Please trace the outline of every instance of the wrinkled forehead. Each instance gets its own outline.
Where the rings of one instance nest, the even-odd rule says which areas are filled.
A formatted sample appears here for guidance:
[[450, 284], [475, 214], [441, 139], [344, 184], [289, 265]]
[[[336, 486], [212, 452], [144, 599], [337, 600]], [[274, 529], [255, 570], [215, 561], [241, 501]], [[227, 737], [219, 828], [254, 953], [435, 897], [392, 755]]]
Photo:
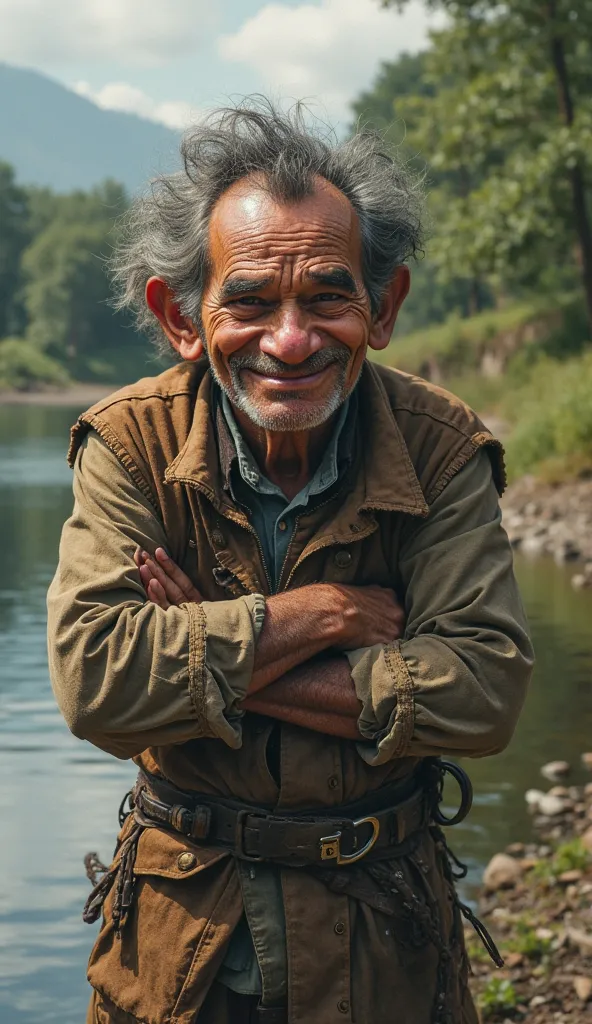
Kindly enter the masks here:
[[236, 183], [224, 193], [214, 208], [210, 222], [210, 254], [214, 271], [222, 272], [237, 261], [259, 264], [285, 256], [295, 259], [320, 258], [346, 265], [358, 276], [361, 269], [361, 237], [358, 217], [347, 197], [334, 186], [318, 177], [312, 194], [297, 202], [283, 203], [270, 196], [262, 180], [253, 175]]

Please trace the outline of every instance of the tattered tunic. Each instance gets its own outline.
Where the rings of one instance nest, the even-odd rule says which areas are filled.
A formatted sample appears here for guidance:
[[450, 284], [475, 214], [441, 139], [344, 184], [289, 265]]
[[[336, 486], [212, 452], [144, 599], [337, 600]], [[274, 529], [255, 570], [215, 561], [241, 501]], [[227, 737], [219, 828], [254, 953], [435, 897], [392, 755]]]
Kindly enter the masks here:
[[[405, 607], [406, 626], [403, 640], [348, 654], [361, 705], [358, 744], [244, 713], [240, 705], [251, 679], [256, 641], [269, 585], [257, 532], [226, 486], [212, 381], [204, 364], [178, 367], [126, 389], [89, 410], [74, 429], [71, 459], [75, 466], [75, 507], [63, 531], [59, 566], [48, 598], [52, 682], [66, 720], [75, 734], [184, 788], [280, 810], [337, 807], [409, 774], [422, 758], [447, 753], [480, 757], [503, 749], [512, 733], [532, 667], [532, 654], [497, 500], [503, 481], [499, 446], [470, 410], [440, 389], [404, 374], [366, 365], [357, 392], [356, 456], [329, 500], [299, 515], [280, 576], [279, 590], [319, 581], [393, 586]], [[99, 1022], [194, 1022], [219, 972], [246, 905], [268, 905], [267, 886], [281, 896], [287, 964], [286, 992], [289, 1024], [353, 1022], [428, 1024], [433, 1020], [474, 1021], [458, 915], [445, 855], [437, 835], [426, 831], [413, 855], [387, 867], [382, 882], [359, 864], [349, 869], [357, 897], [306, 869], [243, 865], [226, 852], [156, 828], [141, 834], [135, 864], [136, 888], [133, 912], [119, 935], [113, 924], [111, 894], [88, 970], [94, 993], [90, 1019]], [[205, 601], [163, 611], [147, 601], [133, 556], [137, 544], [149, 551], [162, 544], [203, 594]], [[266, 973], [257, 920], [249, 920], [262, 977], [264, 1004], [277, 1002], [283, 981], [276, 970]], [[269, 771], [269, 740], [279, 730], [279, 774]]]

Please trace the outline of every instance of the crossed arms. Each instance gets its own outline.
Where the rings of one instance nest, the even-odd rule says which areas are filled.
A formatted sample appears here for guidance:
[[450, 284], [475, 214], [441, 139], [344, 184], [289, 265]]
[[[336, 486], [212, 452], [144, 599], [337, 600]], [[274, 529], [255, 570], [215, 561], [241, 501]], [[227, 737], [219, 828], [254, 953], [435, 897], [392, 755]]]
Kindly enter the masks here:
[[243, 710], [253, 710], [329, 734], [366, 741], [357, 748], [370, 765], [405, 756], [431, 756], [445, 751], [467, 756], [489, 755], [507, 745], [522, 705], [532, 665], [532, 651], [512, 569], [511, 549], [503, 529], [487, 454], [476, 456], [452, 480], [431, 507], [429, 519], [413, 524], [400, 550], [399, 570], [405, 593], [405, 621], [390, 591], [318, 584], [269, 598], [263, 627], [255, 644], [253, 626], [254, 596], [213, 602], [159, 605], [153, 582], [144, 582], [133, 555], [136, 548], [153, 553], [169, 542], [152, 506], [101, 439], [91, 434], [79, 453], [74, 480], [75, 508], [63, 531], [58, 569], [48, 596], [49, 660], [52, 685], [67, 723], [75, 734], [124, 759], [150, 748], [213, 736], [234, 748], [241, 744]]
[[[241, 707], [287, 722], [346, 739], [361, 739], [357, 724], [361, 708], [352, 679], [349, 661], [336, 653], [327, 657], [327, 651], [351, 650], [394, 641], [402, 635], [404, 613], [393, 591], [377, 586], [358, 587], [327, 584], [312, 584], [307, 587], [285, 592], [267, 599], [264, 624], [256, 646], [253, 675]], [[164, 610], [189, 602], [200, 603], [202, 598], [187, 576], [160, 546], [152, 556], [138, 548], [134, 557], [149, 600]]]

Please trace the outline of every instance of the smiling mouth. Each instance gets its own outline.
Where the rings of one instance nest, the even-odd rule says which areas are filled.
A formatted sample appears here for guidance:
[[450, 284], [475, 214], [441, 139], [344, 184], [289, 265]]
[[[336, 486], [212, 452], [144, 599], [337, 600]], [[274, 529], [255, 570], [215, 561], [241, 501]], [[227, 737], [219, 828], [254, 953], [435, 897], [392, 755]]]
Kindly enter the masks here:
[[286, 390], [297, 390], [308, 386], [312, 386], [320, 380], [326, 372], [336, 366], [335, 362], [331, 362], [317, 372], [300, 374], [296, 373], [284, 376], [264, 374], [250, 368], [245, 368], [242, 373], [248, 373], [263, 381], [268, 385]]

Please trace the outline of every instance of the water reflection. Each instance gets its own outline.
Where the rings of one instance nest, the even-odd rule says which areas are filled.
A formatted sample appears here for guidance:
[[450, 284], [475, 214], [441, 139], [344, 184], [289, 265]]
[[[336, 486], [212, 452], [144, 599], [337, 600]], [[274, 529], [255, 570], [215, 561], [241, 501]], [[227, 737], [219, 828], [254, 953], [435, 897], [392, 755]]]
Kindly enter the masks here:
[[[71, 737], [54, 705], [48, 682], [45, 633], [45, 592], [54, 569], [61, 525], [71, 508], [71, 475], [64, 461], [69, 428], [77, 409], [0, 406], [0, 535], [3, 539], [0, 580], [0, 818], [3, 827], [0, 848], [0, 1019], [8, 1024], [81, 1024], [87, 1000], [84, 965], [96, 930], [82, 924], [80, 910], [89, 889], [81, 868], [84, 853], [94, 848], [105, 858], [113, 847], [116, 809], [135, 772], [129, 764], [118, 761]], [[454, 832], [453, 848], [469, 861], [473, 881], [492, 852], [508, 842], [529, 836], [523, 797], [524, 789], [540, 784], [539, 767], [545, 760], [560, 758], [576, 761], [581, 751], [592, 746], [592, 641], [589, 624], [592, 619], [592, 594], [575, 594], [569, 584], [569, 573], [546, 563], [519, 563], [517, 569], [538, 652], [538, 670], [513, 744], [502, 756], [468, 764], [476, 789], [475, 807], [469, 819]]]

